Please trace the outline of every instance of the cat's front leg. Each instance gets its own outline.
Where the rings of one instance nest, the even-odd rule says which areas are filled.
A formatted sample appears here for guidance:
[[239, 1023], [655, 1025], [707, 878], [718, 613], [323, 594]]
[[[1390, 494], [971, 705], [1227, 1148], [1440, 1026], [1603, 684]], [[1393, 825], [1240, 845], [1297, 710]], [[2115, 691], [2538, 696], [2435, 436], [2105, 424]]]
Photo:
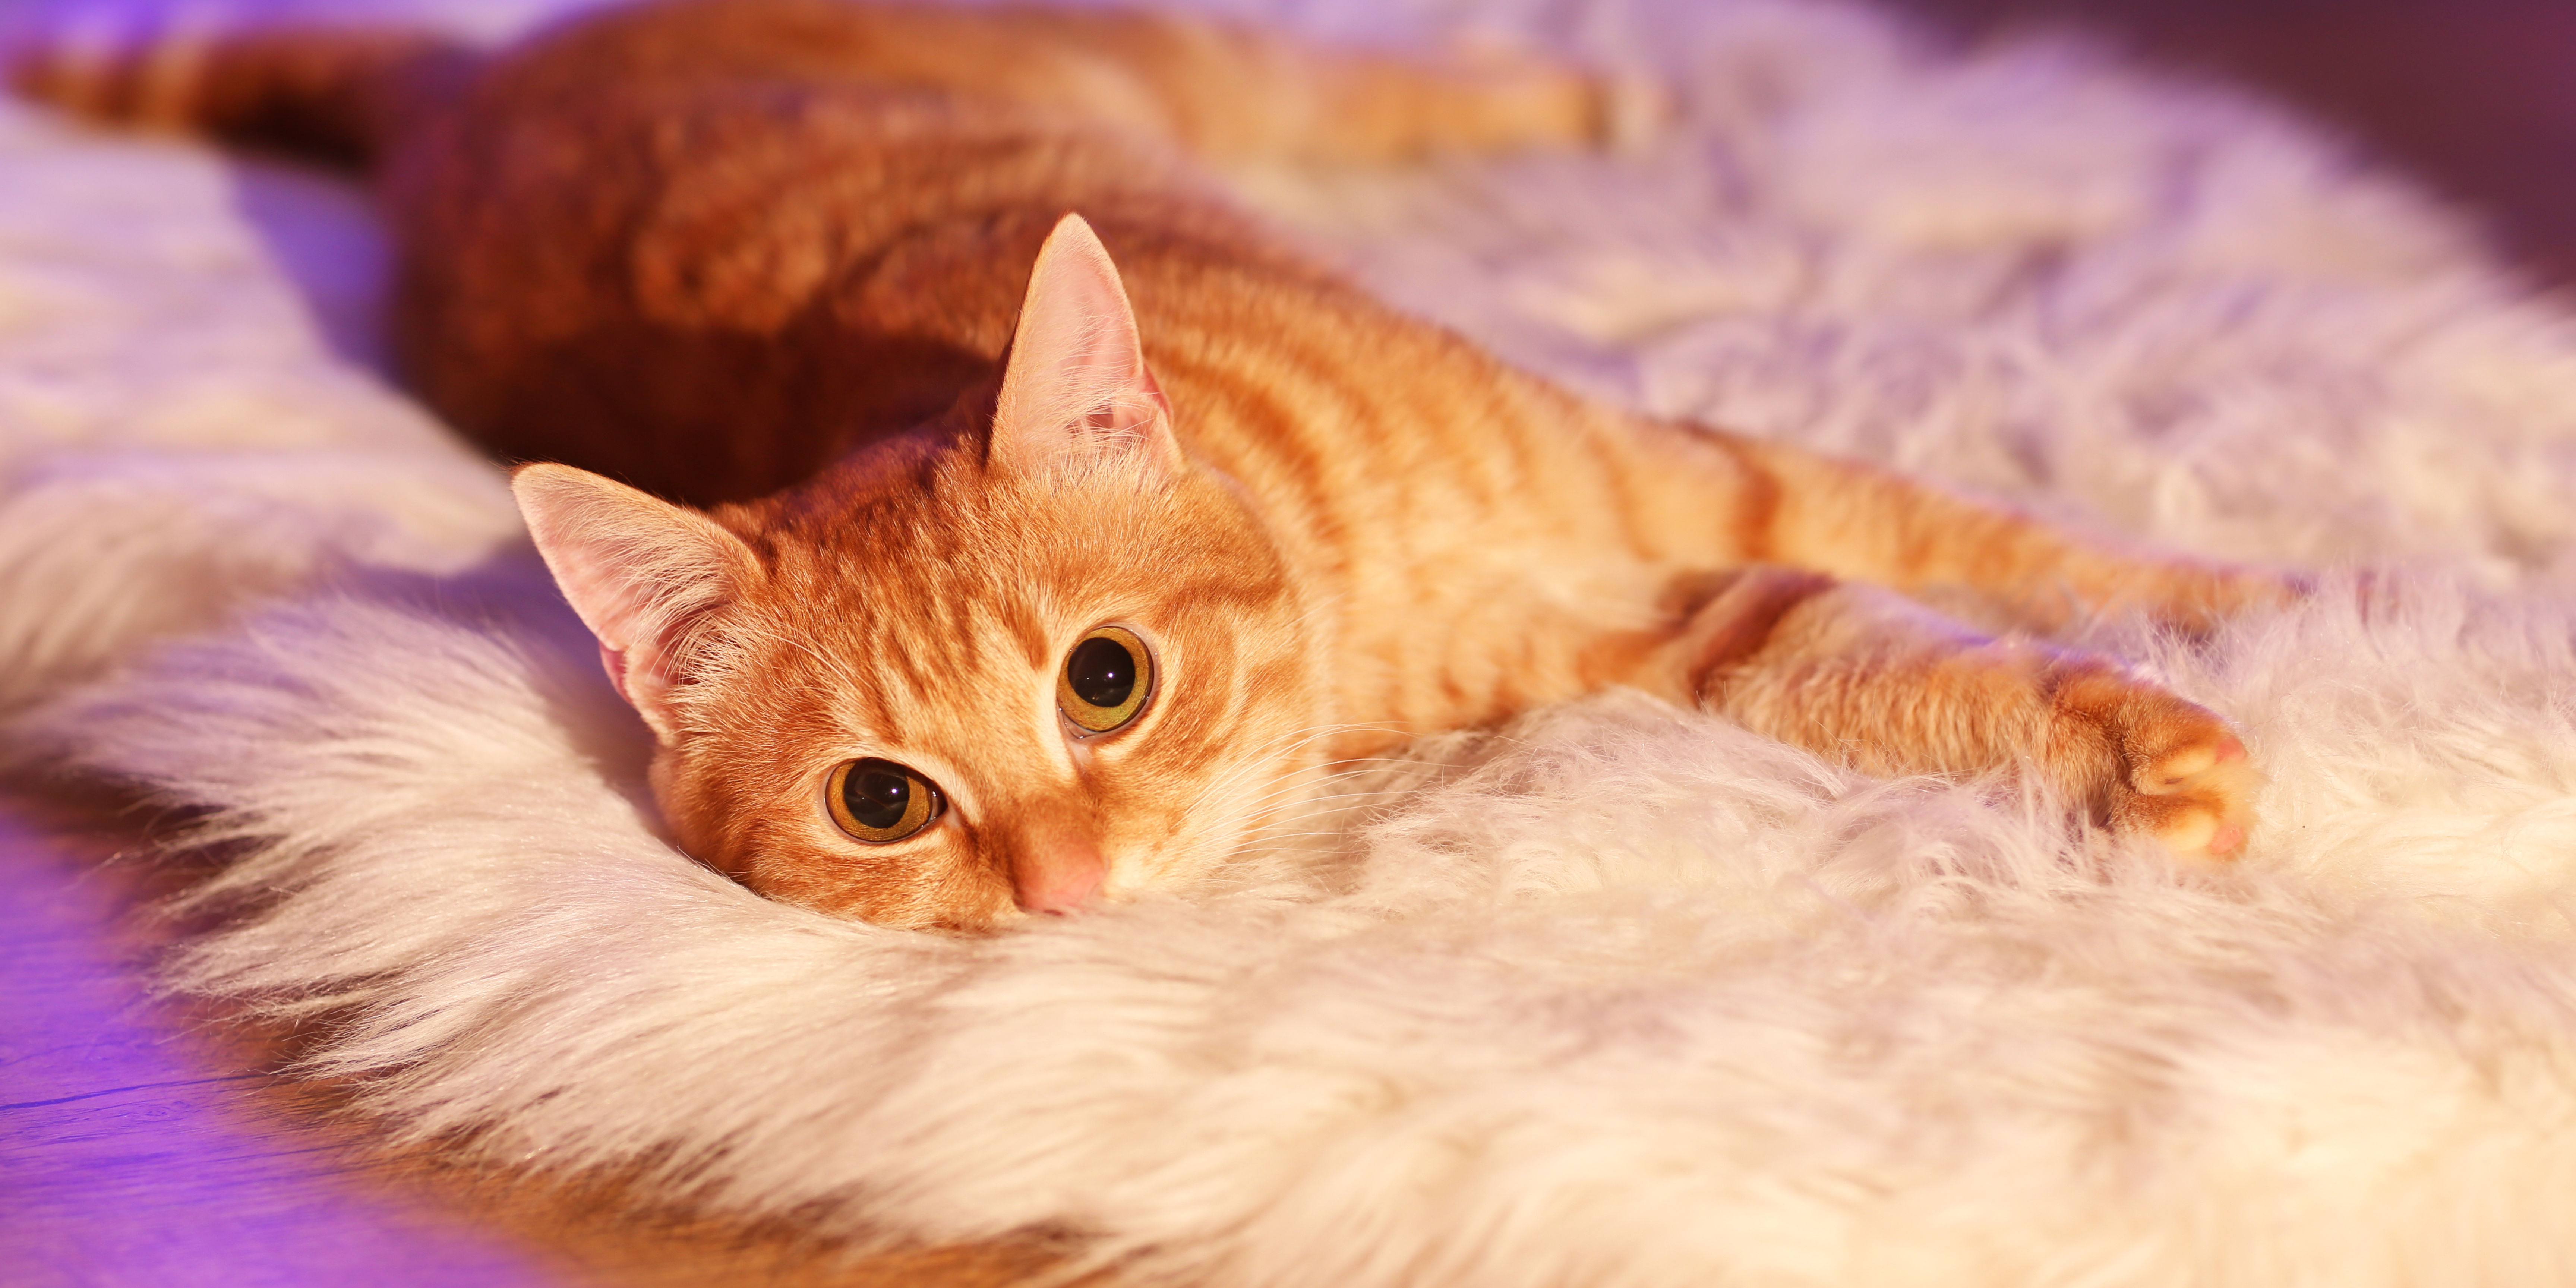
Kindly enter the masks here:
[[1665, 680], [1690, 699], [1764, 733], [1880, 774], [2028, 769], [2108, 828], [2151, 835], [2180, 856], [2224, 859], [2241, 852], [2252, 823], [2252, 798], [2261, 781], [2241, 741], [2220, 716], [2163, 688], [2112, 659], [2021, 637], [1988, 637], [1889, 590], [1801, 570], [1757, 565], [1725, 576], [1658, 661]]
[[2311, 592], [2305, 578], [2141, 548], [1946, 491], [1928, 482], [1869, 463], [1838, 458], [1783, 444], [1710, 431], [1706, 437], [1729, 453], [1734, 465], [1734, 559], [1812, 569], [1913, 594], [1971, 597], [1990, 615], [2021, 628], [2064, 638], [2094, 620], [2136, 616], [2187, 635], [2204, 635], [2232, 616], [2295, 603]]

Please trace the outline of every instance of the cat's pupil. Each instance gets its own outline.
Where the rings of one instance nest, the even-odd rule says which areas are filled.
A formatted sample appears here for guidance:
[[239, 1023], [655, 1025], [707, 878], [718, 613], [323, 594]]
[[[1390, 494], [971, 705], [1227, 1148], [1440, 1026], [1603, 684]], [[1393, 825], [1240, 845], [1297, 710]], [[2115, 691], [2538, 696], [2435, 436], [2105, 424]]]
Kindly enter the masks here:
[[1067, 678], [1075, 694], [1083, 701], [1096, 707], [1114, 709], [1125, 703], [1133, 691], [1138, 672], [1135, 660], [1126, 647], [1112, 638], [1094, 637], [1082, 642], [1072, 653], [1067, 662]]
[[863, 826], [874, 829], [892, 829], [903, 821], [910, 806], [913, 788], [910, 774], [888, 762], [861, 762], [848, 773], [843, 784], [843, 804], [849, 815]]

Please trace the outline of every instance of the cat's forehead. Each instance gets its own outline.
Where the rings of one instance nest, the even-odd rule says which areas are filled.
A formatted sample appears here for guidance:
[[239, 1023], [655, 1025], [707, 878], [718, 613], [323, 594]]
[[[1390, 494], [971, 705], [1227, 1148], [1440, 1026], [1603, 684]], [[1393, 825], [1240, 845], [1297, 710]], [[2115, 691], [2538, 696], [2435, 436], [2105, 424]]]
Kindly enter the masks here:
[[780, 510], [763, 531], [764, 584], [741, 605], [741, 635], [760, 666], [799, 686], [828, 686], [845, 694], [851, 721], [884, 732], [916, 722], [925, 701], [950, 712], [1029, 705], [1030, 680], [1050, 676], [1083, 631], [1120, 622], [1154, 635], [1229, 633], [1238, 621], [1280, 614], [1283, 589], [1275, 554], [1241, 527], [1239, 513], [1211, 512], [1205, 496], [1099, 480], [1017, 489], [966, 486], [952, 473], [899, 488], [847, 489], [832, 507], [808, 504]]
[[[1112, 469], [1039, 480], [998, 480], [976, 465], [964, 443], [941, 451], [857, 460], [787, 497], [761, 520], [756, 541], [775, 580], [793, 592], [785, 603], [837, 616], [883, 617], [898, 626], [951, 631], [990, 628], [963, 615], [970, 604], [1017, 630], [1062, 612], [1079, 616], [1109, 605], [1217, 592], [1268, 594], [1282, 574], [1276, 553], [1222, 487], [1204, 478], [1153, 480]], [[921, 613], [931, 603], [945, 606], [946, 615]]]
[[908, 566], [938, 570], [931, 576], [838, 576], [825, 559], [809, 562], [745, 625], [748, 668], [736, 674], [765, 691], [780, 707], [758, 721], [787, 742], [835, 747], [835, 755], [879, 754], [976, 778], [1043, 776], [1057, 732], [1053, 675], [1087, 629], [1108, 622], [1131, 624], [1166, 658], [1208, 659], [1203, 618], [1176, 621], [1172, 601], [1155, 595], [1149, 580], [979, 558], [973, 550], [951, 549], [946, 559]]
[[1005, 498], [952, 491], [872, 497], [834, 512], [798, 516], [794, 524], [768, 534], [770, 577], [783, 589], [782, 607], [837, 617], [881, 618], [891, 625], [931, 630], [989, 629], [994, 619], [1016, 627], [1056, 610], [1077, 611], [1087, 601], [1151, 593], [1158, 570], [1177, 571], [1175, 563], [1192, 559], [1187, 517], [1134, 497]]

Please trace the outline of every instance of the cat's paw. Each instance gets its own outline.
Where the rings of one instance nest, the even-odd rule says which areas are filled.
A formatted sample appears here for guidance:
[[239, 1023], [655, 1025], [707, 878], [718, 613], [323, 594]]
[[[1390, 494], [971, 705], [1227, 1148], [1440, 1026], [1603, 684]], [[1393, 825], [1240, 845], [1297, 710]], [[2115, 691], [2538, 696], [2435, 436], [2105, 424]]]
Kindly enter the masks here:
[[2112, 772], [2098, 780], [2096, 807], [2102, 820], [2116, 831], [2149, 834], [2180, 858], [2229, 861], [2242, 853], [2254, 823], [2253, 800], [2263, 781], [2242, 741], [2219, 715], [2132, 675], [2095, 675], [2080, 684], [2059, 709], [2077, 711], [2106, 736]]
[[2207, 722], [2178, 745], [2150, 756], [2114, 796], [2112, 815], [2115, 826], [2148, 832], [2179, 857], [2215, 860], [2233, 859], [2242, 852], [2253, 822], [2252, 799], [2262, 780], [2240, 740], [2210, 713], [2198, 712]]

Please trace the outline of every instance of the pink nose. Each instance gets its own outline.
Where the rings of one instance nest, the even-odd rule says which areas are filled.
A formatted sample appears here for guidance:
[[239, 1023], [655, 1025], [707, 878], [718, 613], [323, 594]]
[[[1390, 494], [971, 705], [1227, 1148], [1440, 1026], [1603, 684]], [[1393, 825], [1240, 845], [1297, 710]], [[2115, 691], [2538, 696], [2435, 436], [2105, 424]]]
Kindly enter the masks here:
[[1105, 877], [1105, 861], [1094, 845], [1079, 841], [1059, 841], [1029, 848], [1013, 861], [1012, 874], [1016, 904], [1025, 911], [1060, 915], [1079, 910], [1093, 902]]

